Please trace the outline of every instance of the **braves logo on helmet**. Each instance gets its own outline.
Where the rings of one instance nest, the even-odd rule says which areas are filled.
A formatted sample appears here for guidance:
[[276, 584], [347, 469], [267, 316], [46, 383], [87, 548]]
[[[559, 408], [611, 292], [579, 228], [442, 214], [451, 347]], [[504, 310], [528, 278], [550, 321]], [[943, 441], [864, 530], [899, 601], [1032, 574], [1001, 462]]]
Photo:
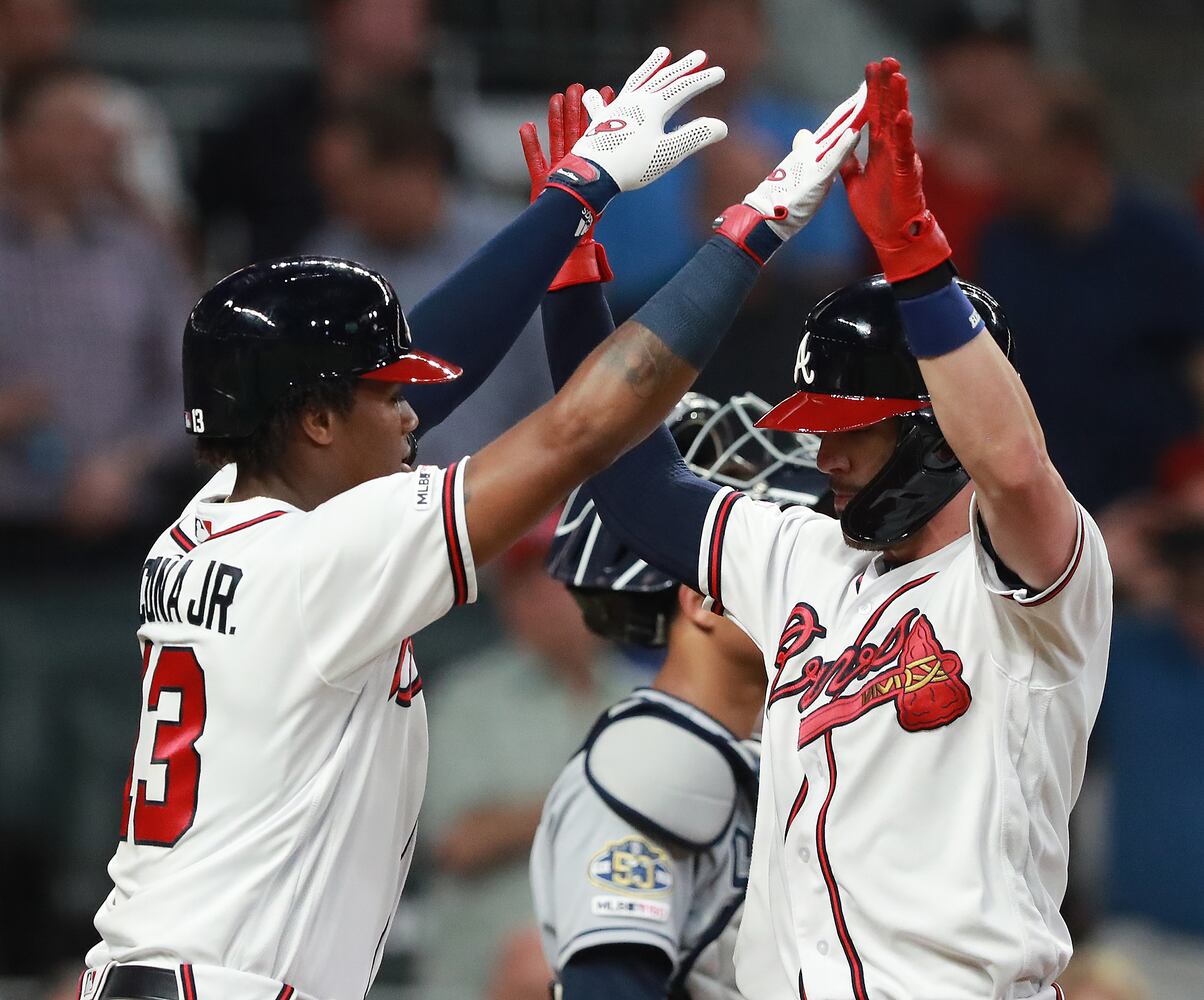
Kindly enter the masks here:
[[804, 383], [810, 385], [815, 381], [815, 372], [810, 368], [811, 354], [808, 348], [808, 343], [811, 331], [807, 330], [804, 334], [799, 345], [794, 372], [794, 377], [796, 384], [801, 378]]
[[627, 121], [620, 119], [607, 119], [596, 124], [585, 134], [590, 135], [620, 131], [627, 127]]

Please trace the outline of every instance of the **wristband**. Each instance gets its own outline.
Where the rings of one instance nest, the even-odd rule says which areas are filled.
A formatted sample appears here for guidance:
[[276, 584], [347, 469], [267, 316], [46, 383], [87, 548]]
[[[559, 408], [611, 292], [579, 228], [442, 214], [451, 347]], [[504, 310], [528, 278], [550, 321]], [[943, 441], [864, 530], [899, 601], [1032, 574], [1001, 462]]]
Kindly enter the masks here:
[[619, 186], [607, 172], [592, 161], [570, 153], [559, 161], [550, 174], [546, 187], [564, 190], [576, 199], [597, 218], [608, 204], [620, 191]]
[[938, 291], [912, 298], [898, 298], [897, 302], [902, 318], [907, 343], [913, 355], [918, 358], [929, 358], [947, 354], [973, 339], [985, 329], [985, 324], [960, 287], [950, 278], [948, 283]]
[[728, 208], [712, 222], [712, 228], [719, 235], [725, 237], [738, 246], [759, 265], [763, 266], [777, 249], [782, 245], [783, 241], [769, 226], [761, 212], [752, 206], [742, 203]]

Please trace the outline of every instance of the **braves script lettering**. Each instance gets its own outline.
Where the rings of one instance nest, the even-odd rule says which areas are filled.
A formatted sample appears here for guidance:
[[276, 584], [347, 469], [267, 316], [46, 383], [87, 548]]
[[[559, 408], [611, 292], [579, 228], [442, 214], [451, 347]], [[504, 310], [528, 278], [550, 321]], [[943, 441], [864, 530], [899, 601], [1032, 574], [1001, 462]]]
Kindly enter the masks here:
[[[928, 618], [916, 608], [907, 609], [879, 643], [866, 640], [888, 607], [904, 594], [931, 579], [933, 573], [902, 586], [872, 613], [855, 641], [831, 661], [815, 655], [804, 662], [797, 677], [784, 683], [783, 675], [788, 665], [814, 642], [828, 634], [813, 606], [797, 603], [788, 618], [779, 641], [768, 706], [795, 696], [800, 716], [798, 748], [837, 727], [848, 724], [878, 706], [893, 702], [901, 728], [910, 732], [934, 729], [951, 723], [965, 713], [971, 701], [971, 691], [962, 676], [962, 660], [956, 652], [942, 647]], [[814, 707], [822, 694], [831, 700], [818, 708]], [[859, 681], [866, 682], [849, 692], [850, 686]]]

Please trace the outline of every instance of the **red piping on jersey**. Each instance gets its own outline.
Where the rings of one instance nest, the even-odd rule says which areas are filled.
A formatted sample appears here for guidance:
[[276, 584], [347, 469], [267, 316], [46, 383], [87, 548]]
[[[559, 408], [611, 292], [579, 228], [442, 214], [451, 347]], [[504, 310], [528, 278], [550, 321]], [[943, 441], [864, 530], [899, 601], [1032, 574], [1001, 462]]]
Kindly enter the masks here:
[[274, 1000], [290, 1000], [295, 992], [295, 988], [285, 982]]
[[818, 816], [816, 836], [817, 856], [828, 891], [831, 908], [839, 938], [849, 966], [855, 1000], [869, 1000], [865, 985], [863, 967], [848, 930], [844, 915], [838, 887], [833, 875], [826, 847], [826, 818], [836, 785], [837, 772], [832, 743], [832, 737], [830, 732], [825, 735], [825, 747], [829, 771], [829, 790]]
[[1055, 992], [1056, 1000], [1065, 1000], [1065, 996], [1059, 984], [1055, 982], [1052, 982], [1052, 987]]
[[446, 470], [444, 479], [443, 498], [443, 521], [446, 543], [451, 570], [453, 586], [454, 604], [461, 605], [467, 601], [468, 593], [467, 578], [459, 536], [456, 527], [456, 516], [454, 498], [455, 477], [460, 463], [453, 463]]
[[732, 507], [742, 494], [734, 491], [721, 501], [712, 528], [709, 550], [707, 591], [713, 602], [712, 610], [719, 614], [723, 614], [723, 608], [720, 589], [720, 563], [723, 541]]
[[206, 541], [210, 541], [233, 533], [255, 525], [267, 520], [273, 519], [288, 513], [288, 511], [280, 510], [267, 513], [256, 518], [231, 527], [210, 535]]
[[184, 1000], [197, 1000], [197, 993], [193, 973], [193, 968], [191, 964], [182, 964], [180, 967], [180, 976], [183, 987], [184, 996]]
[[[1038, 599], [1030, 602], [1017, 601], [1025, 607], [1037, 607], [1053, 599], [1063, 590], [1073, 577], [1080, 563], [1085, 547], [1085, 526], [1082, 520], [1083, 515], [1080, 509], [1078, 513], [1079, 522], [1078, 531], [1078, 542], [1072, 561], [1063, 578], [1052, 590]], [[1017, 600], [1013, 594], [1007, 594], [1008, 599]]]
[[804, 777], [803, 781], [788, 816], [783, 838], [784, 842], [788, 835], [790, 828], [802, 806], [808, 792], [809, 786], [807, 777]]
[[807, 997], [804, 985], [802, 972], [800, 968], [798, 979], [798, 984], [800, 1000], [807, 1000]]
[[170, 536], [175, 543], [186, 553], [195, 548], [196, 544], [185, 535], [180, 525], [178, 524], [171, 529]]

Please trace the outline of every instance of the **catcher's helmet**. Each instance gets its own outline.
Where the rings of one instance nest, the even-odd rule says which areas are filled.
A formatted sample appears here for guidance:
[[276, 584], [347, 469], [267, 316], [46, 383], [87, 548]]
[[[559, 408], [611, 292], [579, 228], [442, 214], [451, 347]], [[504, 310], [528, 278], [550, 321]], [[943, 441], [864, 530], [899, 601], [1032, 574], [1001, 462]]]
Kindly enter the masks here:
[[[817, 304], [806, 318], [793, 372], [797, 391], [759, 420], [759, 427], [817, 433], [854, 430], [897, 416], [901, 422], [896, 450], [876, 477], [850, 499], [841, 515], [842, 530], [851, 540], [872, 548], [885, 548], [905, 540], [924, 525], [968, 483], [969, 477], [945, 441], [935, 419], [917, 361], [908, 348], [896, 299], [883, 275], [876, 275], [835, 291]], [[983, 290], [958, 278], [958, 284], [1006, 356], [1011, 359], [1012, 337], [999, 303]]]
[[228, 275], [202, 296], [189, 317], [183, 340], [183, 370], [186, 431], [205, 438], [243, 438], [254, 432], [289, 389], [345, 376], [399, 383], [445, 382], [461, 375], [460, 368], [411, 347], [410, 332], [392, 286], [382, 275], [352, 261], [325, 257], [297, 257], [254, 264]]
[[[600, 636], [623, 643], [651, 647], [665, 646], [676, 607], [678, 582], [632, 552], [602, 524], [592, 501], [580, 489], [571, 495], [558, 524], [548, 558], [549, 574], [566, 584], [581, 608], [588, 627]], [[812, 436], [759, 430], [755, 422], [768, 411], [768, 405], [754, 395], [735, 397], [723, 405], [701, 394], [687, 393], [666, 421], [689, 468], [699, 477], [739, 489], [754, 497], [782, 504], [814, 504], [827, 489], [825, 478], [814, 466], [819, 441]]]

